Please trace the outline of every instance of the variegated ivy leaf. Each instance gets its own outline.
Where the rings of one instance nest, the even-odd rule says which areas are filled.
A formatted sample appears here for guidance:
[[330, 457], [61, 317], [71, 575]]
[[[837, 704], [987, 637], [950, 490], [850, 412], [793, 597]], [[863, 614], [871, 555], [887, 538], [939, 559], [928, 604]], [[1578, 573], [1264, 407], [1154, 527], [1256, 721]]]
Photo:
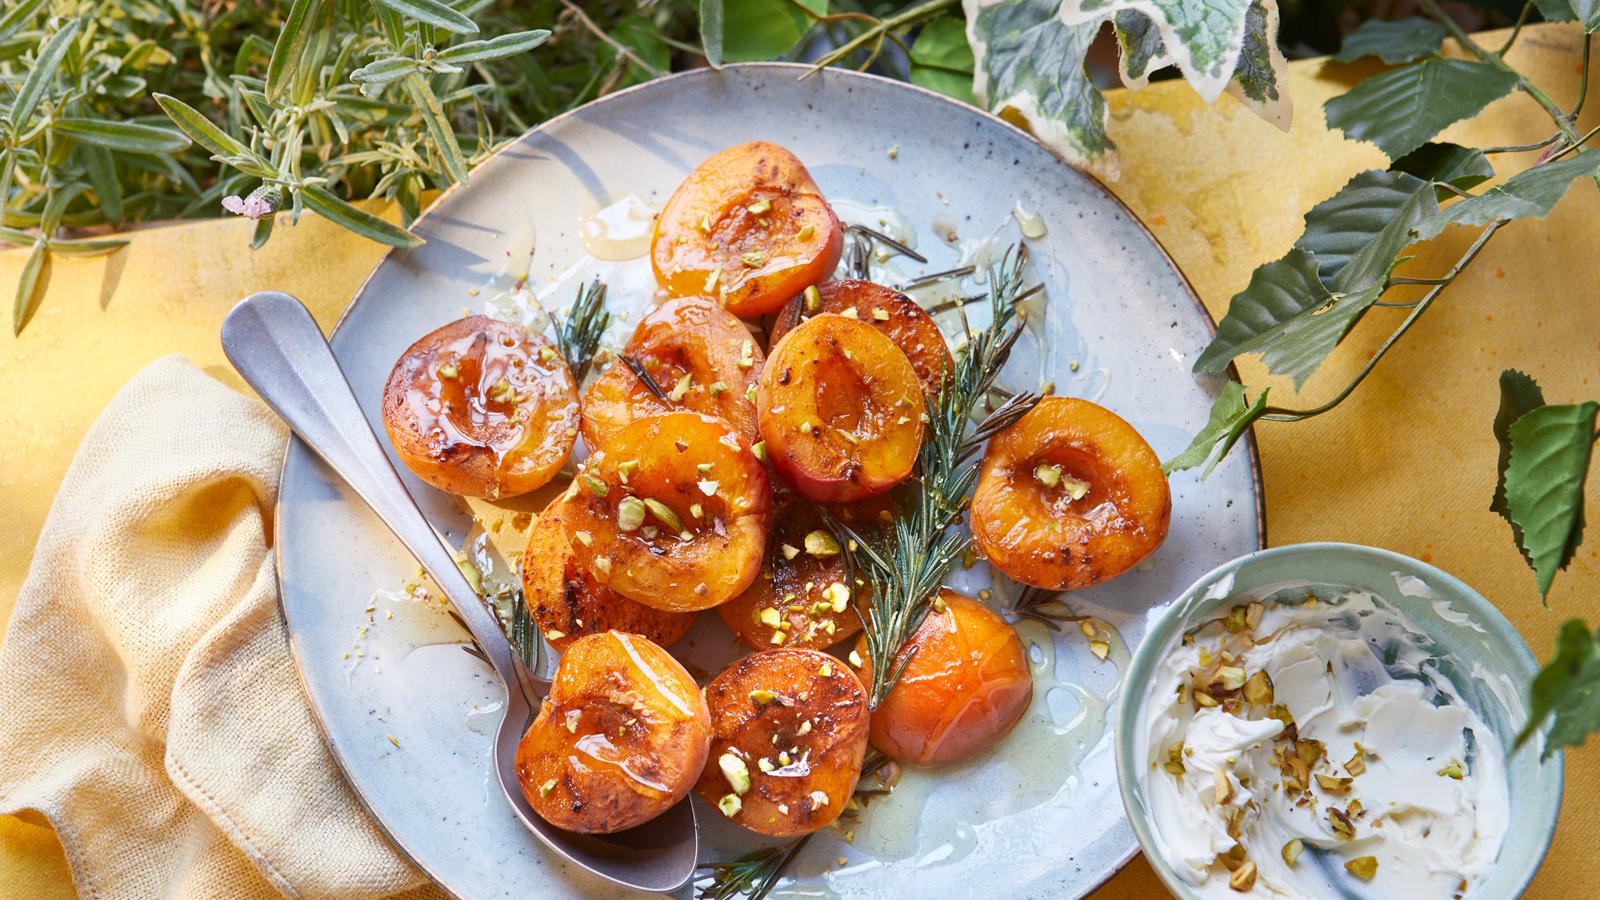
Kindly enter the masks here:
[[[1292, 106], [1287, 90], [1287, 63], [1277, 45], [1279, 15], [1276, 0], [1254, 0], [1246, 10], [1245, 29], [1238, 56], [1227, 91], [1263, 118], [1286, 131], [1292, 117]], [[1136, 90], [1146, 87], [1151, 73], [1175, 63], [1168, 53], [1159, 28], [1146, 14], [1132, 9], [1124, 9], [1117, 13], [1113, 21], [1120, 51], [1120, 72], [1124, 83]]]
[[1010, 108], [1026, 120], [1034, 134], [1073, 163], [1092, 168], [1111, 178], [1116, 175], [1111, 142], [1105, 133], [1106, 103], [1084, 68], [1085, 55], [1106, 15], [1068, 25], [1059, 17], [1057, 0], [963, 0], [968, 37], [974, 56], [973, 94], [979, 103], [995, 113]]
[[1129, 9], [1145, 14], [1156, 27], [1168, 54], [1187, 80], [1207, 103], [1214, 101], [1232, 79], [1245, 39], [1247, 13], [1253, 0], [1063, 0], [1060, 17], [1068, 24], [1081, 25], [1101, 22], [1114, 13]]

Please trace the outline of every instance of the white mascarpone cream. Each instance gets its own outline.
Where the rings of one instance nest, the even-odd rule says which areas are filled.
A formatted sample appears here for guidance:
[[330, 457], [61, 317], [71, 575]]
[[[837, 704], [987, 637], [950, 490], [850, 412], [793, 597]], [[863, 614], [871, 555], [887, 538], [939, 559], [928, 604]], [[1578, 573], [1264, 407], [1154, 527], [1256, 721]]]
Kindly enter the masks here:
[[[1439, 671], [1437, 654], [1416, 625], [1370, 594], [1352, 591], [1330, 600], [1233, 606], [1232, 632], [1224, 615], [1190, 634], [1160, 665], [1138, 724], [1143, 743], [1140, 765], [1153, 829], [1166, 861], [1202, 897], [1236, 897], [1241, 889], [1267, 896], [1449, 898], [1465, 895], [1492, 867], [1509, 823], [1503, 752], [1496, 737]], [[1195, 701], [1196, 684], [1210, 697]]]

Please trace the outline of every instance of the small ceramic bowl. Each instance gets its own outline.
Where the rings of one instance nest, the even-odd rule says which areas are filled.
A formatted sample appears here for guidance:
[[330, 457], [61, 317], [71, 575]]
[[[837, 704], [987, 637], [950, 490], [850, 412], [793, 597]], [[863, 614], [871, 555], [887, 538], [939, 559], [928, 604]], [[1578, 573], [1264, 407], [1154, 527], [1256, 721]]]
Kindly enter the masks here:
[[1264, 596], [1280, 588], [1304, 586], [1318, 593], [1354, 589], [1370, 592], [1404, 614], [1438, 644], [1446, 658], [1472, 661], [1471, 671], [1450, 679], [1464, 700], [1494, 732], [1509, 755], [1506, 764], [1510, 810], [1515, 811], [1493, 873], [1476, 887], [1472, 897], [1498, 898], [1519, 896], [1544, 858], [1555, 829], [1563, 786], [1563, 757], [1558, 751], [1541, 763], [1538, 739], [1512, 753], [1510, 749], [1527, 716], [1522, 697], [1539, 668], [1523, 640], [1495, 607], [1461, 581], [1429, 564], [1382, 549], [1343, 543], [1307, 543], [1257, 551], [1223, 564], [1200, 578], [1175, 601], [1152, 612], [1152, 623], [1132, 658], [1118, 703], [1115, 754], [1123, 804], [1147, 860], [1177, 898], [1192, 898], [1197, 894], [1164, 859], [1150, 816], [1140, 771], [1135, 762], [1139, 719], [1155, 669], [1188, 629], [1247, 595]]

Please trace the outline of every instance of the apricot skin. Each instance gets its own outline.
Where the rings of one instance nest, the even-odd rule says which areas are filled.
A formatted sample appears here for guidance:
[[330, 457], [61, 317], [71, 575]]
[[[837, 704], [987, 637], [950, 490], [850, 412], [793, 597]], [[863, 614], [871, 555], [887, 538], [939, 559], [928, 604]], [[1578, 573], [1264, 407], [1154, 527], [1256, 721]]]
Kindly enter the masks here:
[[889, 287], [862, 280], [845, 279], [819, 284], [815, 302], [804, 296], [796, 297], [782, 308], [772, 327], [768, 345], [775, 346], [789, 330], [812, 316], [824, 313], [843, 314], [853, 310], [856, 317], [878, 329], [906, 354], [926, 395], [931, 398], [939, 392], [944, 377], [954, 365], [946, 340], [931, 316], [910, 297]]
[[[1023, 717], [1032, 698], [1032, 677], [1025, 649], [1014, 628], [981, 602], [945, 589], [936, 604], [896, 658], [896, 664], [915, 649], [900, 678], [872, 715], [871, 746], [902, 763], [919, 766], [940, 766], [963, 761], [997, 744]], [[863, 635], [855, 648], [863, 663], [860, 675], [869, 684], [872, 670]]]
[[[837, 818], [851, 799], [867, 749], [868, 711], [866, 689], [841, 661], [815, 650], [788, 648], [757, 652], [735, 662], [705, 688], [711, 715], [713, 741], [696, 791], [713, 806], [735, 790], [718, 763], [722, 754], [733, 753], [745, 762], [751, 785], [740, 797], [741, 810], [732, 818], [735, 823], [765, 836], [784, 837], [814, 832]], [[772, 771], [764, 771], [760, 761], [766, 760]]]
[[665, 651], [641, 637], [612, 631], [580, 638], [569, 646], [557, 668], [550, 694], [519, 744], [515, 764], [519, 785], [534, 811], [555, 826], [581, 833], [611, 833], [631, 828], [658, 816], [687, 796], [704, 766], [710, 739], [709, 708], [688, 672]]
[[484, 316], [471, 316], [443, 326], [418, 340], [397, 361], [382, 392], [382, 416], [387, 433], [402, 463], [426, 483], [450, 493], [495, 499], [531, 492], [549, 482], [564, 464], [577, 434], [578, 414], [576, 387], [565, 362], [542, 335]]
[[724, 149], [701, 163], [671, 196], [658, 216], [650, 253], [658, 283], [672, 296], [702, 295], [716, 297], [736, 316], [749, 317], [770, 313], [808, 286], [826, 279], [837, 266], [843, 247], [843, 229], [802, 162], [786, 149], [768, 142], [753, 142]]
[[[997, 568], [1018, 581], [1049, 589], [1077, 589], [1103, 582], [1132, 568], [1159, 547], [1168, 532], [1171, 513], [1171, 494], [1157, 455], [1131, 425], [1105, 408], [1078, 398], [1050, 397], [989, 441], [971, 507], [972, 534], [980, 550]], [[1041, 466], [1059, 469], [1060, 484], [1049, 486], [1037, 474]], [[1088, 490], [1074, 501], [1070, 491], [1085, 484]]]

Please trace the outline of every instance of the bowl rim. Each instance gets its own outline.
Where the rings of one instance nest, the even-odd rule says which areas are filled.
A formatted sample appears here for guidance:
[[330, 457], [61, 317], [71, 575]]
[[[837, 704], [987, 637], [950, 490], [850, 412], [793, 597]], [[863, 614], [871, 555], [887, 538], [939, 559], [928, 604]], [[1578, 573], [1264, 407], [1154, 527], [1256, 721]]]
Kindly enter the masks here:
[[[1232, 573], [1267, 559], [1302, 556], [1316, 557], [1330, 553], [1369, 558], [1410, 570], [1407, 574], [1422, 576], [1455, 599], [1459, 597], [1471, 606], [1475, 621], [1513, 649], [1513, 655], [1530, 677], [1539, 671], [1539, 664], [1521, 635], [1494, 604], [1462, 580], [1432, 564], [1392, 550], [1350, 542], [1314, 541], [1275, 546], [1247, 553], [1211, 569], [1165, 605], [1147, 625], [1143, 639], [1130, 658], [1115, 712], [1114, 761], [1125, 814], [1146, 860], [1166, 888], [1177, 898], [1197, 897], [1191, 885], [1178, 876], [1156, 848], [1152, 825], [1147, 817], [1137, 812], [1134, 796], [1138, 773], [1133, 772], [1130, 727], [1147, 696], [1144, 684], [1134, 685], [1135, 675], [1150, 667], [1154, 656], [1186, 617], [1178, 611], [1189, 601]], [[1511, 895], [1520, 896], [1544, 863], [1559, 822], [1565, 783], [1564, 751], [1557, 747], [1540, 765], [1553, 767], [1553, 814], [1525, 873]]]

